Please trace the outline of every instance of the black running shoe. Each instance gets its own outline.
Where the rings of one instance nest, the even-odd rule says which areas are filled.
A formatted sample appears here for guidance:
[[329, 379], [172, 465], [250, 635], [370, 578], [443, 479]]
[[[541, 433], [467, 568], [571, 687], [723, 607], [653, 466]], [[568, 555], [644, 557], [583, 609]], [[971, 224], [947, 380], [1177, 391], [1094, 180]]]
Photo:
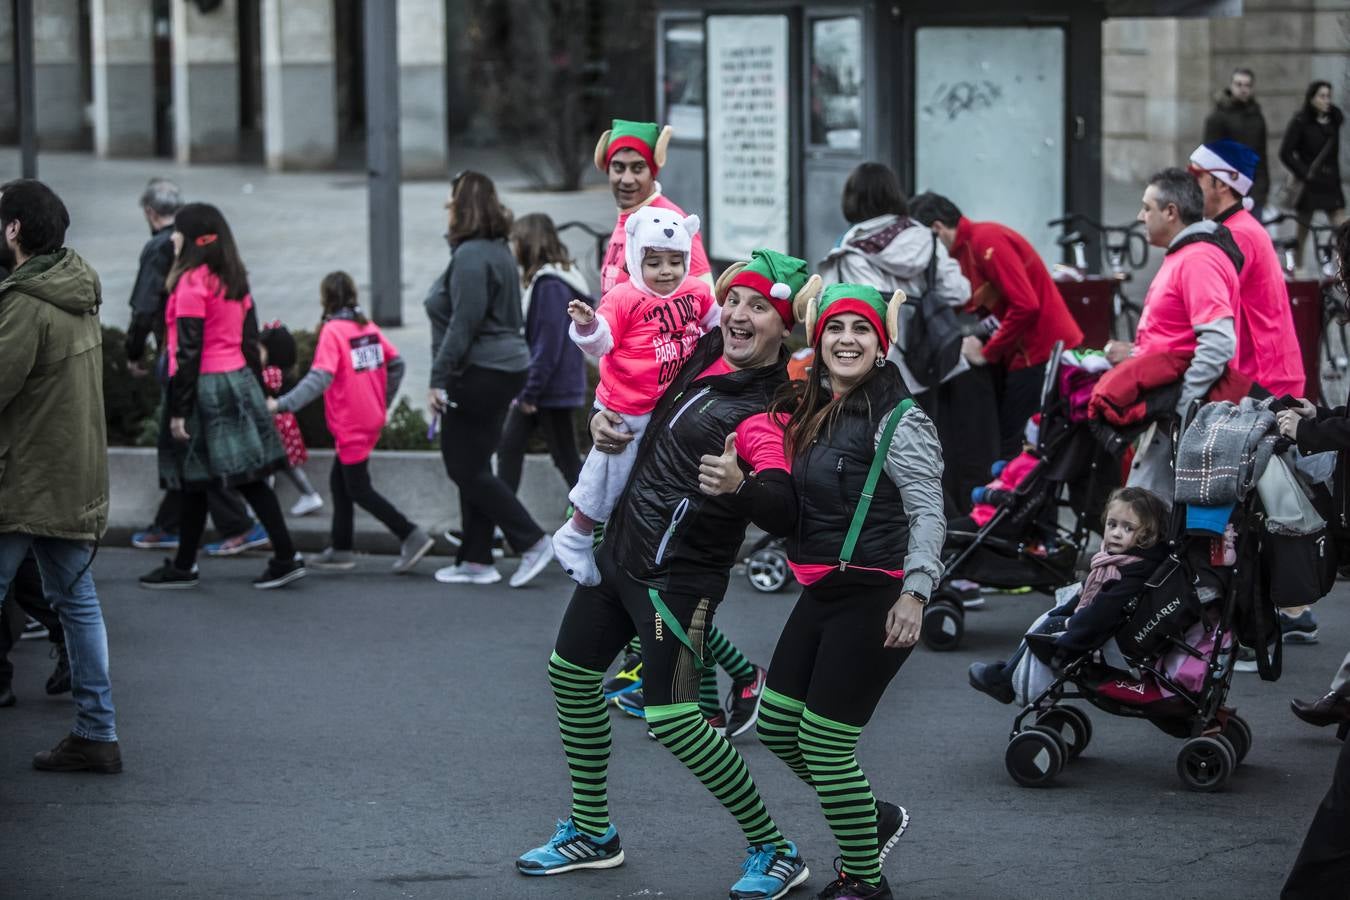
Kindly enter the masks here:
[[869, 885], [847, 875], [841, 871], [837, 871], [838, 878], [823, 889], [817, 896], [818, 900], [893, 900], [893, 895], [883, 875], [877, 885]]
[[19, 640], [29, 640], [45, 638], [49, 637], [49, 631], [46, 626], [35, 620], [28, 618], [25, 625]]
[[298, 556], [290, 561], [283, 561], [275, 559], [270, 560], [264, 573], [253, 581], [253, 586], [257, 589], [271, 589], [280, 587], [304, 577], [307, 573], [303, 560]]
[[165, 560], [161, 567], [139, 578], [140, 586], [147, 589], [188, 589], [196, 587], [199, 582], [199, 572], [198, 567], [194, 565], [190, 571], [184, 571], [175, 567], [171, 560]]
[[727, 729], [727, 737], [739, 736], [753, 727], [757, 719], [767, 674], [766, 669], [755, 664], [753, 678], [734, 684], [727, 698], [729, 717]]
[[908, 827], [909, 821], [909, 816], [906, 809], [897, 805], [882, 801], [877, 801], [879, 863], [883, 863], [889, 853]]

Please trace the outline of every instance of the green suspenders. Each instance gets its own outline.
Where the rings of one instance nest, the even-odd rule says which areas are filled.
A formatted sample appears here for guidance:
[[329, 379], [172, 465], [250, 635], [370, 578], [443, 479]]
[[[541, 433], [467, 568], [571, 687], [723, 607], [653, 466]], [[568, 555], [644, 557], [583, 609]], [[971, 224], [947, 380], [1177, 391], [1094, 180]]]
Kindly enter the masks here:
[[845, 571], [850, 561], [874, 495], [894, 433], [900, 420], [914, 404], [913, 399], [907, 398], [900, 403], [892, 413], [885, 426], [867, 477], [860, 500], [854, 514], [839, 557], [839, 571]]

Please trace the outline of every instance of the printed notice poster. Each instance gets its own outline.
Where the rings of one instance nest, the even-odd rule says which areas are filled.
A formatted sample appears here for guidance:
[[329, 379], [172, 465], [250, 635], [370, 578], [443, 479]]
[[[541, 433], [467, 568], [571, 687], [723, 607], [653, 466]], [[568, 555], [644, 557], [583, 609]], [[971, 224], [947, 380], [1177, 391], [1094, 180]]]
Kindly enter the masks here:
[[758, 16], [709, 16], [707, 22], [708, 137], [710, 228], [707, 251], [718, 259], [748, 259], [753, 248], [765, 247], [783, 250], [789, 249], [789, 142], [788, 53], [789, 27], [786, 15]]

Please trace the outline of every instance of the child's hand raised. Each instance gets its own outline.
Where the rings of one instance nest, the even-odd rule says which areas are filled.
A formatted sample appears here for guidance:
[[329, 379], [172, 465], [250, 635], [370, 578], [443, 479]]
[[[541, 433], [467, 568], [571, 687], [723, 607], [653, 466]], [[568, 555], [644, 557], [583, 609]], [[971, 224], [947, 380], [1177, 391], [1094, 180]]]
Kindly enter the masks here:
[[595, 318], [595, 313], [589, 305], [580, 300], [575, 299], [569, 302], [567, 309], [568, 314], [572, 321], [579, 326], [585, 326], [591, 324]]

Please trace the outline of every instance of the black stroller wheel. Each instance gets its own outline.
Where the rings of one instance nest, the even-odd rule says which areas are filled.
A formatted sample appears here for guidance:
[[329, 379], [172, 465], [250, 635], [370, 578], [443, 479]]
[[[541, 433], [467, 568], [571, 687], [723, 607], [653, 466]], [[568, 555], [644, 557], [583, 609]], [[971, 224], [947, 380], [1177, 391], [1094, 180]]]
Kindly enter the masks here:
[[1047, 728], [1056, 732], [1066, 745], [1067, 760], [1071, 761], [1077, 758], [1089, 744], [1092, 736], [1092, 725], [1086, 714], [1076, 707], [1068, 706], [1055, 707], [1040, 715], [1036, 721], [1036, 727]]
[[788, 561], [785, 552], [777, 546], [769, 545], [753, 551], [746, 560], [746, 575], [752, 587], [761, 592], [773, 593], [781, 590], [787, 582], [789, 575]]
[[1200, 736], [1186, 740], [1177, 756], [1177, 772], [1184, 785], [1190, 790], [1200, 792], [1212, 792], [1222, 789], [1231, 775], [1235, 765], [1233, 748], [1226, 739], [1218, 736]]
[[1252, 740], [1252, 733], [1250, 727], [1246, 721], [1235, 714], [1229, 714], [1220, 734], [1229, 742], [1233, 749], [1236, 765], [1242, 764], [1251, 748]]
[[1066, 758], [1063, 741], [1055, 732], [1033, 726], [1013, 736], [1005, 752], [1005, 766], [1012, 778], [1022, 787], [1044, 787], [1062, 770]]
[[964, 613], [959, 603], [944, 594], [934, 598], [924, 610], [921, 628], [921, 636], [924, 644], [931, 650], [942, 652], [954, 650], [959, 644], [964, 632]]

